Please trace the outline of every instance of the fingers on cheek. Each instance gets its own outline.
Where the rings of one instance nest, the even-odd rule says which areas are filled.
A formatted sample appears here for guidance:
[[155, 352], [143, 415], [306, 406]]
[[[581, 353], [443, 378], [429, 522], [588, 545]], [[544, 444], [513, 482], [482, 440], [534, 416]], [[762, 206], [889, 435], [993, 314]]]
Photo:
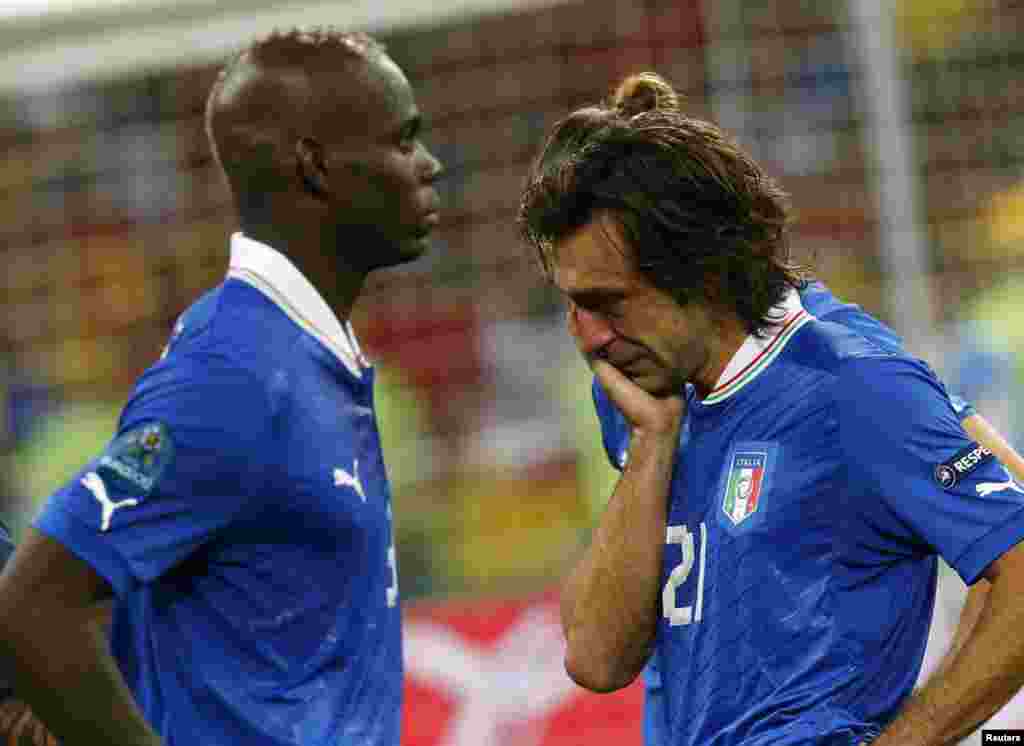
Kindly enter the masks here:
[[567, 327], [570, 334], [575, 338], [579, 338], [579, 322], [577, 309], [575, 307], [571, 307], [566, 313]]

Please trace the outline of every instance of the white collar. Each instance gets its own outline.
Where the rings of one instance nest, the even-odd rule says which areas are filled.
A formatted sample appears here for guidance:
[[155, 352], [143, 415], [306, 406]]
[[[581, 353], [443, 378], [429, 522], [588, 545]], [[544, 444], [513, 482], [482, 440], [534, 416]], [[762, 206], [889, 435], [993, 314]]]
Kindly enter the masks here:
[[769, 312], [772, 323], [764, 337], [749, 335], [735, 353], [720, 376], [714, 388], [704, 400], [703, 404], [716, 404], [729, 398], [757, 377], [779, 354], [798, 329], [813, 318], [803, 307], [797, 290], [790, 290], [780, 303]]
[[368, 366], [360, 350], [350, 322], [342, 324], [316, 289], [287, 257], [268, 245], [249, 238], [239, 231], [231, 235], [231, 251], [228, 277], [245, 282], [263, 293], [297, 324], [332, 351], [356, 377], [361, 377], [363, 368]]

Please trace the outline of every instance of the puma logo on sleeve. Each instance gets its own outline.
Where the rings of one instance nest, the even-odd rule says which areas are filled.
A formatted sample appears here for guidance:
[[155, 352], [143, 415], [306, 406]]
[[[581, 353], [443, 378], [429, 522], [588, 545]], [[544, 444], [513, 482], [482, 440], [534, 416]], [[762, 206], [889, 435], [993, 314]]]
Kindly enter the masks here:
[[1003, 482], [988, 482], [980, 483], [975, 487], [979, 496], [985, 497], [995, 492], [1005, 491], [1009, 488], [1018, 492], [1024, 493], [1024, 489], [1013, 480]]
[[110, 499], [102, 478], [95, 472], [89, 472], [81, 479], [81, 483], [89, 490], [101, 506], [101, 520], [100, 531], [105, 533], [109, 530], [112, 517], [115, 511], [124, 507], [133, 507], [139, 505], [139, 500], [131, 498], [115, 502]]

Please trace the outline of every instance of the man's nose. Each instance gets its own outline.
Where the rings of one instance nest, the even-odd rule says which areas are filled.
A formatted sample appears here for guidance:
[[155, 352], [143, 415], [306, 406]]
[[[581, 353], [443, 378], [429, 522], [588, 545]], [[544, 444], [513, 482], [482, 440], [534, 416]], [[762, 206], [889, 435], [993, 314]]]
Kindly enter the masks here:
[[445, 172], [445, 167], [425, 144], [422, 148], [424, 159], [421, 163], [423, 177], [426, 182], [432, 184], [439, 180]]
[[580, 351], [587, 356], [593, 356], [608, 345], [616, 336], [615, 331], [609, 322], [599, 313], [592, 312], [575, 305], [569, 307], [568, 316], [569, 331], [576, 340]]

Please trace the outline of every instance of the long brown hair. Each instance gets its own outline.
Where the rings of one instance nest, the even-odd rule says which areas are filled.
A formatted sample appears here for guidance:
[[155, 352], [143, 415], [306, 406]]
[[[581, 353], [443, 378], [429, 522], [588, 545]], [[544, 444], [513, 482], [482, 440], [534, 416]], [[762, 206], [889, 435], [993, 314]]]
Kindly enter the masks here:
[[683, 114], [678, 95], [666, 81], [652, 72], [627, 77], [606, 103], [577, 110], [555, 125], [531, 171], [520, 203], [519, 224], [523, 238], [536, 248], [543, 272], [550, 276], [556, 245], [601, 213], [610, 213], [621, 226], [637, 269], [654, 285], [671, 294], [682, 306], [696, 298], [736, 312], [751, 333], [758, 334], [777, 320], [770, 313], [790, 289], [803, 286], [802, 268], [790, 261], [788, 238], [790, 215], [787, 194], [762, 168], [715, 124]]

